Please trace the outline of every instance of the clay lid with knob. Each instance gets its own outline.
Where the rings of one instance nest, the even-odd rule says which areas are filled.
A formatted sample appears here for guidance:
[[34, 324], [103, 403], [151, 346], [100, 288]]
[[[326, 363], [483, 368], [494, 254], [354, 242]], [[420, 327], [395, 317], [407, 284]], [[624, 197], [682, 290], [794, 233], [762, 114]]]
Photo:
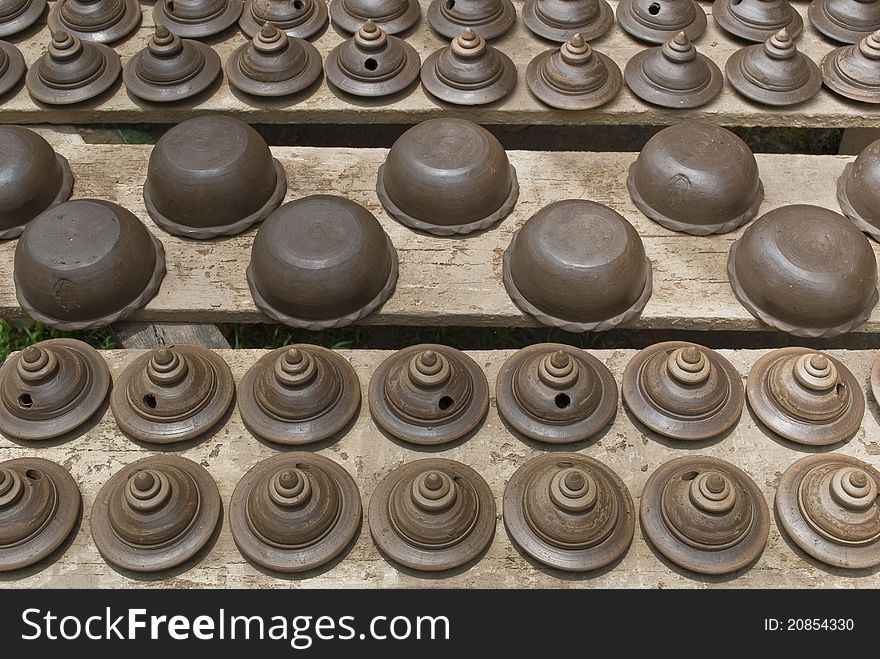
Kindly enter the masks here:
[[118, 41], [129, 35], [141, 25], [142, 13], [138, 0], [58, 0], [53, 6], [48, 17], [48, 25], [51, 32], [65, 31], [84, 40], [107, 44]]
[[495, 39], [503, 35], [513, 26], [516, 16], [516, 11], [511, 0], [432, 0], [427, 11], [427, 20], [432, 29], [440, 35], [448, 39], [456, 38], [465, 28], [470, 28], [487, 40]]
[[569, 41], [577, 34], [586, 41], [598, 39], [610, 30], [614, 22], [614, 13], [606, 0], [526, 0], [522, 10], [522, 18], [529, 30], [542, 38], [562, 44]]
[[584, 110], [601, 106], [616, 97], [622, 86], [622, 74], [616, 63], [606, 55], [592, 49], [579, 32], [558, 49], [545, 51], [532, 59], [527, 68], [526, 81], [532, 93], [544, 103], [552, 107], [568, 110]]
[[635, 38], [649, 43], [661, 44], [683, 31], [690, 41], [699, 38], [707, 29], [707, 18], [701, 6], [694, 0], [622, 0], [617, 4], [616, 17], [622, 28]]
[[430, 344], [421, 344], [400, 350], [384, 360], [373, 374], [369, 386], [368, 399], [373, 420], [386, 432], [399, 439], [417, 445], [438, 445], [462, 439], [481, 424], [488, 410], [489, 392], [487, 379], [479, 365], [465, 353], [449, 347]]
[[637, 231], [627, 220], [611, 209], [595, 202], [574, 199], [555, 202], [539, 210], [515, 233], [503, 256], [503, 283], [512, 300], [523, 312], [535, 317], [539, 322], [574, 332], [605, 331], [638, 317], [652, 294], [652, 267]]
[[0, 573], [16, 570], [31, 566], [49, 557], [61, 547], [74, 530], [82, 507], [81, 495], [77, 484], [67, 469], [56, 463], [40, 458], [26, 457], [0, 462]]
[[330, 17], [334, 26], [339, 29], [350, 34], [356, 33], [367, 20], [371, 20], [388, 35], [396, 35], [407, 31], [417, 23], [421, 15], [421, 9], [420, 0], [331, 0], [329, 8]]
[[0, 38], [4, 39], [24, 31], [36, 23], [43, 14], [47, 6], [46, 0], [0, 0]]
[[431, 119], [416, 125], [395, 141], [378, 173], [377, 194], [385, 210], [394, 218], [409, 227], [442, 236], [465, 234], [487, 228], [507, 216], [515, 205], [519, 192], [516, 171], [509, 161], [503, 146], [489, 131], [469, 121], [458, 119]]
[[428, 458], [407, 463], [391, 471], [377, 486], [370, 499], [368, 519], [371, 533], [376, 545], [385, 556], [410, 569], [435, 572], [461, 567], [474, 561], [492, 542], [496, 525], [496, 509], [494, 497], [488, 484], [476, 471], [456, 461], [440, 458]]
[[226, 362], [213, 351], [193, 345], [176, 345], [154, 349], [141, 356], [128, 365], [116, 381], [110, 400], [112, 413], [121, 430], [139, 441], [151, 444], [173, 444], [199, 437], [213, 429], [226, 414], [232, 404], [235, 390], [232, 374]]
[[759, 558], [768, 540], [770, 515], [763, 493], [746, 473], [728, 462], [707, 456], [694, 455], [674, 459], [663, 464], [651, 474], [642, 491], [640, 510], [641, 529], [656, 550], [676, 565], [700, 574], [719, 575], [744, 569]]
[[23, 57], [18, 48], [14, 45], [0, 40], [0, 97], [4, 96], [18, 86], [18, 85], [24, 77], [26, 72], [26, 65]]
[[810, 21], [817, 30], [833, 40], [848, 44], [855, 44], [872, 33], [880, 29], [880, 0], [813, 0], [808, 9], [808, 14]]
[[503, 500], [503, 520], [508, 533], [515, 544], [530, 557], [547, 566], [571, 572], [585, 572], [605, 567], [620, 559], [627, 551], [633, 539], [635, 523], [635, 511], [632, 498], [625, 484], [615, 472], [595, 459], [575, 453], [553, 453], [536, 456], [524, 464], [512, 475], [505, 488]]
[[271, 23], [283, 31], [289, 36], [298, 39], [308, 39], [320, 33], [328, 23], [327, 3], [323, 0], [246, 0], [243, 11], [238, 21], [239, 27], [248, 37], [253, 38], [262, 30], [266, 23]]
[[863, 149], [854, 162], [847, 163], [837, 183], [837, 197], [842, 211], [857, 227], [875, 240], [880, 242], [880, 140], [876, 140]]
[[247, 94], [264, 97], [280, 97], [304, 91], [321, 79], [323, 68], [320, 54], [314, 46], [303, 39], [291, 37], [268, 21], [250, 42], [239, 47], [230, 55], [226, 65], [226, 72], [231, 86]]
[[92, 199], [76, 199], [51, 207], [29, 223], [16, 246], [13, 275], [19, 304], [32, 319], [63, 330], [81, 330], [102, 327], [127, 317], [147, 304], [157, 292], [166, 272], [163, 246], [131, 212], [111, 202]]
[[420, 76], [425, 90], [438, 99], [451, 104], [468, 106], [489, 104], [500, 100], [511, 93], [515, 86], [517, 75], [515, 66], [507, 55], [486, 43], [484, 39], [468, 27], [447, 46], [433, 52], [423, 63]]
[[880, 473], [872, 465], [852, 457], [834, 453], [807, 456], [792, 464], [780, 477], [775, 502], [775, 506], [781, 527], [789, 538], [802, 550], [814, 559], [835, 567], [851, 569], [870, 569], [880, 564]]
[[864, 323], [877, 303], [877, 265], [870, 243], [853, 223], [832, 210], [810, 205], [791, 205], [777, 208], [767, 213], [750, 225], [739, 239], [731, 245], [728, 258], [728, 276], [734, 293], [744, 307], [754, 316], [771, 326], [796, 336], [811, 337], [828, 337], [841, 335]]
[[158, 572], [179, 566], [196, 556], [209, 543], [221, 518], [222, 504], [216, 483], [204, 467], [190, 460], [174, 455], [156, 455], [135, 461], [115, 473], [99, 491], [91, 510], [91, 534], [97, 548], [106, 561], [121, 569], [141, 573]]
[[247, 559], [267, 569], [285, 573], [304, 572], [318, 568], [339, 556], [352, 542], [360, 529], [362, 518], [362, 505], [357, 485], [349, 473], [334, 461], [317, 454], [302, 452], [292, 452], [266, 459], [251, 468], [237, 484], [230, 503], [229, 521], [234, 541], [241, 552]]
[[849, 369], [838, 360], [825, 353], [812, 351], [806, 348], [790, 347], [769, 352], [756, 361], [749, 373], [747, 391], [750, 407], [764, 425], [779, 436], [799, 444], [821, 446], [842, 442], [854, 435], [861, 425], [865, 410], [865, 397], [860, 385]]
[[122, 68], [118, 54], [106, 45], [84, 41], [64, 31], [56, 31], [45, 53], [39, 57], [29, 69], [26, 76], [26, 83], [29, 94], [37, 101], [50, 105], [69, 105], [92, 99], [109, 90], [120, 76]]
[[532, 345], [516, 352], [503, 363], [496, 380], [495, 391], [498, 411], [502, 418], [519, 433], [535, 441], [551, 444], [571, 443], [589, 439], [604, 429], [614, 418], [617, 412], [618, 390], [614, 377], [603, 363], [588, 353], [566, 345], [548, 343]]
[[156, 0], [153, 9], [153, 20], [155, 24], [163, 26], [181, 37], [198, 39], [213, 36], [226, 30], [236, 23], [243, 11], [243, 0]]
[[311, 345], [297, 344], [277, 349], [259, 359], [243, 376], [238, 388], [238, 408], [245, 426], [259, 438], [284, 445], [299, 445], [323, 441], [338, 435], [346, 428], [360, 409], [361, 391], [358, 375], [346, 359], [334, 351]]
[[822, 77], [826, 86], [834, 92], [849, 99], [874, 104], [880, 103], [880, 29], [864, 38], [857, 44], [836, 49], [826, 54], [821, 63]]
[[784, 28], [793, 39], [803, 31], [803, 20], [799, 12], [786, 0], [718, 0], [712, 4], [712, 14], [717, 24], [725, 31], [735, 36], [746, 40], [760, 43], [765, 41]]
[[355, 96], [372, 98], [386, 96], [402, 92], [415, 82], [419, 75], [421, 61], [417, 51], [404, 40], [388, 35], [372, 21], [368, 20], [353, 37], [336, 46], [327, 56], [325, 64], [328, 81], [340, 91]]

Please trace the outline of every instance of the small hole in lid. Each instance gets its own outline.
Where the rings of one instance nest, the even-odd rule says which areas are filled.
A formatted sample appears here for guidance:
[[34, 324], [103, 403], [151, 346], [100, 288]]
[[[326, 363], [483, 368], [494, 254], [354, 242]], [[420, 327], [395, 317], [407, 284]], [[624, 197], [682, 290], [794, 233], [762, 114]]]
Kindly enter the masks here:
[[33, 405], [33, 400], [30, 394], [25, 393], [18, 395], [18, 404], [21, 408], [26, 409], [30, 409]]
[[446, 6], [448, 10], [452, 10], [455, 6], [455, 0], [448, 0], [446, 4]]
[[296, 10], [302, 10], [304, 6], [304, 3], [300, 0], [294, 0], [294, 1], [293, 5]]
[[153, 409], [157, 408], [157, 402], [156, 397], [152, 394], [146, 394], [143, 398], [143, 402], [148, 408]]
[[698, 471], [689, 471], [682, 475], [682, 480], [687, 481], [691, 481], [695, 479], [698, 475]]
[[651, 15], [656, 15], [660, 13], [661, 7], [659, 3], [653, 3], [649, 6], [648, 10]]
[[571, 401], [570, 397], [566, 393], [561, 393], [556, 395], [554, 400], [557, 408], [561, 409], [565, 409], [570, 405]]
[[38, 480], [42, 478], [42, 472], [34, 469], [30, 469], [25, 472], [26, 477], [31, 480]]
[[364, 64], [366, 69], [370, 71], [375, 71], [378, 67], [378, 62], [372, 58], [366, 59]]
[[447, 410], [453, 405], [454, 401], [452, 397], [448, 396], [444, 396], [439, 399], [438, 406], [440, 410]]

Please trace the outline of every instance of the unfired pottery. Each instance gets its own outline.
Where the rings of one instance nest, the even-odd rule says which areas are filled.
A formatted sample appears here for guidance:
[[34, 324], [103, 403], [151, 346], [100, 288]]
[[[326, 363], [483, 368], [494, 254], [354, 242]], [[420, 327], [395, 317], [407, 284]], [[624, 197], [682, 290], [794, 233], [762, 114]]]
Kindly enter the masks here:
[[465, 28], [472, 29], [484, 39], [490, 40], [503, 36], [513, 25], [516, 18], [516, 11], [511, 0], [432, 0], [426, 14], [428, 22], [432, 29], [440, 35], [448, 39], [456, 38]]
[[880, 241], [880, 139], [865, 148], [852, 163], [847, 163], [837, 183], [837, 198], [843, 212], [857, 227], [875, 240]]
[[530, 31], [542, 38], [562, 44], [568, 41], [578, 34], [586, 41], [598, 39], [610, 30], [614, 23], [614, 13], [606, 0], [526, 0], [522, 10], [522, 19]]
[[790, 37], [796, 37], [803, 31], [803, 20], [799, 12], [786, 0], [716, 0], [712, 6], [712, 14], [717, 24], [725, 31], [739, 38], [758, 43], [762, 43], [782, 29], [786, 29]]
[[183, 38], [201, 39], [221, 33], [234, 25], [243, 11], [243, 0], [156, 0], [153, 9], [153, 20], [156, 25], [161, 25]]
[[616, 17], [621, 27], [636, 39], [655, 44], [661, 44], [683, 31], [690, 40], [696, 40], [705, 32], [707, 25], [707, 18], [701, 6], [694, 0], [620, 0], [617, 6]]
[[24, 31], [36, 23], [43, 14], [47, 6], [46, 0], [0, 0], [0, 38], [6, 38]]
[[809, 6], [808, 15], [811, 22], [815, 28], [833, 40], [848, 44], [855, 44], [872, 33], [880, 29], [880, 0], [813, 0]]
[[826, 86], [834, 92], [849, 99], [874, 104], [880, 103], [880, 29], [878, 31], [865, 37], [857, 44], [836, 49], [826, 54], [821, 63], [822, 77]]
[[116, 52], [106, 45], [81, 40], [63, 31], [56, 31], [47, 49], [33, 64], [27, 72], [26, 83], [28, 91], [32, 98], [47, 105], [66, 105], [78, 103], [94, 98], [109, 90], [120, 76], [122, 69], [120, 58]]
[[51, 32], [65, 31], [84, 40], [107, 44], [118, 41], [129, 35], [141, 25], [142, 13], [138, 0], [56, 0], [48, 16], [48, 25]]
[[23, 57], [18, 48], [14, 45], [0, 40], [0, 97], [4, 96], [18, 86], [24, 77], [26, 72], [26, 65]]
[[420, 0], [331, 0], [329, 8], [330, 15], [333, 25], [341, 31], [353, 34], [358, 31], [367, 20], [371, 20], [388, 35], [397, 35], [408, 30], [418, 22], [421, 14]]
[[243, 11], [238, 21], [239, 27], [250, 38], [255, 37], [267, 23], [271, 23], [291, 37], [299, 39], [308, 39], [320, 33], [328, 23], [328, 10], [325, 0], [246, 0]]

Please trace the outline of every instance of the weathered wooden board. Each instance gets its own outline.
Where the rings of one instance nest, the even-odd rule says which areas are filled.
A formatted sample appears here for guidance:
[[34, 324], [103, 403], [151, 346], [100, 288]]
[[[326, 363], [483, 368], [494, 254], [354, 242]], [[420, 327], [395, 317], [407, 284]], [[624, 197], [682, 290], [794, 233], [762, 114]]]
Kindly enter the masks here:
[[[71, 107], [48, 108], [34, 103], [23, 88], [0, 105], [0, 121], [7, 123], [176, 123], [195, 114], [222, 112], [233, 114], [253, 123], [412, 123], [434, 116], [458, 116], [486, 123], [509, 124], [619, 124], [666, 125], [687, 117], [702, 118], [726, 125], [799, 126], [880, 126], [880, 115], [873, 107], [848, 101], [824, 89], [810, 101], [793, 108], [771, 109], [743, 100], [728, 85], [718, 98], [702, 108], [687, 111], [656, 108], [638, 100], [625, 87], [616, 99], [604, 107], [588, 111], [568, 112], [550, 109], [531, 96], [525, 81], [525, 69], [533, 57], [553, 45], [532, 35], [519, 17], [514, 28], [494, 44], [511, 56], [519, 72], [517, 88], [509, 97], [491, 106], [470, 109], [442, 105], [426, 94], [417, 83], [400, 98], [369, 103], [340, 97], [323, 82], [308, 97], [272, 101], [245, 100], [230, 89], [226, 80], [198, 99], [173, 105], [145, 106], [134, 101], [121, 86], [100, 99]], [[728, 56], [743, 45], [719, 29], [710, 14], [708, 31], [697, 42], [699, 50], [713, 59], [723, 69]], [[593, 45], [614, 59], [622, 69], [629, 59], [645, 47], [616, 26]], [[821, 36], [806, 20], [806, 3], [798, 3], [807, 25], [798, 46], [817, 62], [836, 45]], [[424, 58], [447, 42], [431, 31], [423, 14], [422, 19], [406, 38]], [[152, 31], [151, 6], [143, 4], [146, 11], [142, 29], [115, 47], [124, 62], [146, 45]], [[50, 38], [46, 27], [14, 39], [30, 65], [43, 53]], [[216, 39], [214, 45], [224, 63], [234, 49], [247, 41], [237, 27]], [[345, 37], [330, 27], [315, 43], [323, 57]], [[711, 15], [712, 2], [700, 2]], [[523, 0], [514, 0], [519, 12]], [[422, 0], [424, 10], [430, 0]]]
[[[109, 413], [83, 436], [65, 443], [46, 446], [20, 446], [0, 438], [0, 460], [29, 455], [53, 459], [69, 469], [82, 488], [85, 509], [82, 527], [62, 555], [22, 574], [0, 574], [0, 580], [10, 587], [120, 587], [136, 585], [148, 587], [491, 587], [746, 587], [851, 588], [880, 586], [878, 570], [852, 573], [824, 566], [807, 557], [783, 537], [773, 521], [765, 554], [747, 571], [723, 578], [707, 578], [685, 573], [659, 558], [637, 530], [634, 543], [621, 562], [597, 574], [571, 575], [541, 568], [528, 561], [510, 543], [499, 514], [505, 484], [518, 466], [546, 449], [512, 435], [497, 415], [493, 399], [485, 424], [470, 440], [449, 449], [428, 454], [388, 439], [372, 422], [365, 404], [351, 430], [335, 444], [319, 447], [319, 452], [343, 464], [358, 481], [365, 507], [378, 481], [395, 466], [429, 455], [448, 457], [471, 465], [485, 477], [495, 494], [499, 517], [494, 541], [484, 558], [465, 571], [430, 577], [396, 568], [375, 550], [365, 520], [359, 539], [343, 560], [317, 573], [296, 577], [285, 577], [258, 570], [240, 556], [225, 524], [214, 547], [197, 563], [168, 575], [145, 578], [117, 571], [102, 561], [89, 536], [89, 511], [99, 488], [117, 469], [151, 452], [133, 443], [118, 431]], [[799, 447], [769, 437], [746, 409], [737, 428], [721, 440], [682, 445], [639, 430], [621, 406], [614, 423], [597, 439], [568, 448], [599, 459], [618, 472], [630, 488], [637, 506], [644, 481], [663, 461], [689, 454], [708, 454], [728, 460], [750, 472], [771, 505], [780, 473], [806, 453]], [[236, 410], [221, 429], [197, 444], [184, 447], [179, 453], [202, 464], [215, 477], [226, 506], [237, 482], [249, 467], [279, 451], [249, 435]], [[849, 443], [835, 450], [880, 465], [878, 407], [868, 392], [868, 407], [861, 430]], [[358, 372], [364, 392], [374, 369], [390, 352], [374, 351], [344, 351]], [[840, 351], [832, 353], [848, 365], [866, 388], [873, 353]], [[222, 351], [238, 380], [263, 351]], [[469, 353], [484, 367], [491, 384], [510, 351]], [[594, 352], [610, 367], [619, 382], [632, 350]], [[722, 351], [745, 376], [760, 351]], [[104, 353], [114, 374], [118, 374], [140, 351], [112, 351]]]

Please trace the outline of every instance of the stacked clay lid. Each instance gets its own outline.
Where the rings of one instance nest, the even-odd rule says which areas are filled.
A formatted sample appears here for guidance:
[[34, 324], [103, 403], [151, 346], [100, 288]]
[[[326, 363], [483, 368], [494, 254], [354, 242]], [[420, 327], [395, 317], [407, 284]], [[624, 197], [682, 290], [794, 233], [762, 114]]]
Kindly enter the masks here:
[[28, 441], [39, 441], [60, 438], [78, 429], [95, 416], [104, 403], [111, 385], [110, 373], [101, 355], [89, 345], [75, 339], [50, 339], [30, 346], [6, 360], [0, 370], [0, 431], [7, 437]]
[[745, 569], [761, 555], [769, 537], [769, 509], [761, 491], [747, 474], [732, 464], [713, 457], [695, 455], [674, 459], [663, 464], [651, 474], [642, 491], [640, 510], [641, 528], [646, 537], [659, 552], [676, 565], [700, 574], [719, 575]]
[[170, 233], [196, 239], [204, 239], [238, 234], [266, 218], [283, 200], [287, 187], [286, 176], [280, 163], [273, 157], [264, 139], [249, 125], [232, 117], [212, 115], [191, 119], [174, 126], [157, 141], [151, 153], [143, 192], [146, 208], [151, 218], [161, 227]]
[[0, 0], [0, 38], [6, 38], [19, 33], [34, 25], [42, 15], [47, 5], [46, 0]]
[[85, 41], [64, 31], [56, 31], [45, 53], [38, 58], [27, 72], [26, 81], [28, 92], [37, 101], [51, 105], [65, 105], [79, 103], [96, 97], [110, 89], [120, 76], [122, 68], [119, 56], [107, 45]]
[[625, 484], [615, 472], [595, 459], [575, 453], [550, 453], [533, 458], [517, 469], [506, 485], [503, 500], [503, 520], [508, 533], [515, 544], [530, 557], [547, 566], [573, 572], [584, 572], [604, 567], [623, 557], [632, 542], [635, 525], [635, 510], [631, 496]]
[[26, 65], [23, 56], [17, 47], [4, 41], [0, 41], [0, 97], [12, 91], [21, 81], [25, 75], [26, 71]]
[[266, 97], [284, 96], [300, 92], [308, 88], [322, 77], [322, 63], [320, 54], [314, 46], [300, 38], [291, 37], [271, 23], [266, 23], [250, 42], [239, 47], [230, 55], [226, 65], [226, 72], [231, 86], [247, 94]]
[[142, 355], [129, 364], [116, 381], [110, 400], [112, 412], [120, 429], [135, 439], [150, 444], [173, 444], [199, 437], [214, 428], [224, 417], [232, 404], [235, 390], [231, 371], [225, 361], [211, 350], [197, 346], [180, 345], [155, 349]]
[[204, 467], [190, 460], [174, 455], [158, 455], [140, 459], [119, 470], [106, 482], [97, 495], [91, 511], [91, 534], [97, 548], [106, 561], [119, 568], [140, 573], [158, 572], [178, 566], [193, 558], [209, 543], [221, 518], [222, 504], [217, 485]]
[[0, 190], [0, 240], [19, 237], [31, 220], [49, 208], [68, 199], [72, 191], [74, 180], [69, 164], [65, 157], [55, 152], [45, 139], [33, 131], [18, 126], [1, 126], [0, 131], [0, 179], [5, 183]]
[[826, 353], [812, 351], [806, 348], [790, 347], [769, 352], [756, 361], [749, 373], [747, 391], [750, 408], [764, 425], [779, 436], [800, 444], [818, 446], [835, 444], [850, 438], [859, 428], [865, 412], [865, 398], [859, 383], [846, 366]]
[[719, 95], [723, 86], [723, 77], [717, 65], [705, 55], [699, 53], [685, 32], [680, 32], [661, 46], [641, 50], [626, 63], [624, 75], [626, 84], [635, 95], [645, 101], [662, 107], [679, 108], [695, 108], [707, 104]]
[[365, 208], [345, 198], [329, 195], [314, 195], [286, 203], [270, 215], [257, 234], [253, 244], [247, 276], [251, 294], [257, 307], [272, 319], [290, 326], [316, 330], [349, 325], [380, 308], [392, 295], [398, 278], [398, 260], [396, 250], [376, 218]]
[[821, 63], [822, 76], [826, 86], [836, 93], [847, 98], [867, 103], [875, 104], [880, 103], [880, 30], [864, 38], [856, 44], [835, 49], [825, 55]]
[[608, 425], [616, 415], [618, 399], [618, 389], [612, 374], [602, 362], [584, 351], [565, 345], [548, 343], [529, 346], [514, 353], [502, 366], [497, 377], [495, 391], [498, 411], [503, 420], [521, 434], [535, 441], [552, 444], [577, 442], [591, 438]]
[[661, 130], [647, 142], [629, 169], [627, 185], [631, 199], [641, 212], [667, 229], [696, 235], [730, 232], [754, 219], [763, 200], [764, 192], [755, 157], [744, 141], [729, 130], [710, 124], [693, 121], [686, 121]]
[[361, 391], [357, 374], [347, 360], [334, 351], [312, 345], [298, 344], [277, 349], [260, 358], [243, 376], [238, 389], [238, 407], [244, 424], [256, 436], [276, 444], [299, 445], [323, 441], [341, 433], [356, 415], [360, 407]]
[[832, 39], [841, 43], [854, 44], [880, 29], [880, 3], [875, 0], [813, 0], [809, 6], [808, 15], [811, 22], [816, 29]]
[[754, 42], [763, 42], [784, 28], [792, 38], [798, 36], [803, 29], [803, 20], [799, 12], [786, 0], [717, 0], [712, 6], [713, 17], [720, 27], [732, 35]]
[[427, 19], [431, 28], [446, 39], [452, 39], [458, 36], [463, 30], [468, 28], [473, 30], [486, 40], [494, 39], [503, 35], [514, 25], [516, 12], [511, 0], [432, 0], [427, 11]]
[[514, 235], [503, 257], [503, 282], [510, 297], [519, 308], [542, 323], [574, 332], [605, 331], [638, 317], [652, 294], [652, 268], [639, 236], [631, 224], [613, 210], [595, 202], [569, 199], [553, 203], [536, 212]]
[[522, 10], [523, 21], [531, 32], [545, 39], [559, 43], [565, 43], [578, 34], [586, 41], [596, 40], [609, 31], [614, 24], [614, 13], [606, 0], [526, 0]]
[[137, 0], [57, 0], [49, 13], [48, 24], [51, 32], [65, 31], [84, 40], [102, 43], [113, 43], [126, 37], [140, 26], [142, 17], [140, 5]]
[[760, 320], [780, 330], [802, 337], [829, 337], [846, 333], [865, 322], [877, 302], [877, 265], [870, 243], [857, 227], [841, 215], [824, 208], [808, 205], [791, 205], [777, 208], [767, 213], [750, 225], [739, 239], [731, 245], [728, 258], [728, 276], [735, 295], [746, 309]]
[[165, 273], [164, 247], [131, 212], [111, 202], [91, 199], [77, 199], [51, 207], [29, 223], [16, 246], [14, 262], [14, 278], [18, 303], [31, 318], [62, 330], [81, 330], [105, 326], [125, 318], [144, 306], [157, 292]]
[[368, 516], [371, 534], [377, 547], [388, 557], [407, 568], [422, 571], [441, 571], [461, 567], [476, 559], [493, 541], [496, 523], [496, 507], [492, 492], [485, 480], [473, 469], [456, 461], [440, 458], [429, 458], [410, 462], [393, 470], [378, 484], [371, 497]]
[[696, 344], [684, 342], [661, 342], [641, 351], [628, 362], [623, 376], [622, 387], [623, 398], [632, 414], [649, 429], [671, 439], [693, 441], [709, 439], [723, 434], [735, 425], [740, 418], [744, 403], [744, 389], [739, 373], [731, 363], [717, 352]]
[[538, 55], [529, 62], [526, 74], [527, 84], [534, 95], [545, 104], [559, 109], [582, 110], [598, 107], [612, 100], [620, 91], [622, 84], [622, 74], [616, 63], [606, 55], [593, 49], [578, 32], [558, 49], [552, 49]]
[[417, 51], [402, 39], [388, 35], [369, 19], [353, 37], [336, 46], [327, 56], [325, 65], [329, 82], [344, 93], [362, 97], [381, 97], [401, 92], [409, 87], [419, 76], [421, 61]]
[[51, 461], [34, 457], [26, 457], [0, 462], [0, 572], [22, 569], [40, 562], [58, 550], [71, 534], [77, 522], [82, 504], [79, 488], [67, 469]]
[[700, 5], [694, 0], [621, 0], [618, 4], [616, 12], [617, 19], [623, 29], [635, 38], [650, 43], [661, 44], [683, 31], [690, 40], [695, 40], [705, 32], [707, 25], [706, 15]]
[[192, 97], [208, 89], [221, 74], [220, 58], [212, 48], [200, 42], [181, 38], [159, 24], [145, 48], [139, 51], [126, 62], [123, 71], [123, 80], [129, 93], [141, 99], [152, 102], [173, 102]]
[[371, 20], [388, 35], [395, 35], [404, 32], [416, 24], [421, 14], [420, 0], [331, 0], [329, 8], [330, 17], [334, 26], [341, 30], [350, 34], [356, 33], [367, 20]]
[[219, 34], [234, 25], [243, 11], [243, 0], [156, 0], [153, 10], [153, 20], [156, 25], [164, 26], [172, 32], [184, 38], [203, 38]]
[[441, 236], [464, 234], [487, 228], [507, 216], [515, 205], [519, 192], [516, 173], [499, 141], [485, 129], [471, 122], [459, 119], [430, 119], [408, 130], [395, 141], [378, 173], [377, 194], [385, 210], [393, 217], [407, 226]]
[[493, 103], [507, 96], [515, 88], [517, 75], [515, 66], [508, 56], [499, 50], [486, 44], [485, 40], [468, 27], [447, 46], [433, 52], [423, 63], [420, 75], [425, 90], [438, 99], [452, 104], [469, 106]]
[[334, 461], [320, 455], [306, 452], [291, 452], [269, 458], [252, 467], [236, 485], [229, 507], [230, 526], [235, 543], [245, 557], [264, 568], [286, 573], [304, 572], [318, 568], [340, 555], [352, 542], [360, 528], [362, 519], [362, 507], [359, 490], [352, 476]]
[[837, 198], [843, 212], [861, 230], [880, 242], [880, 139], [866, 147], [853, 162], [847, 163], [837, 183]]
[[267, 23], [271, 23], [291, 37], [299, 39], [309, 39], [323, 30], [328, 21], [327, 3], [323, 0], [246, 0], [243, 11], [238, 21], [239, 27], [250, 38], [255, 37]]
[[849, 456], [829, 453], [807, 456], [792, 464], [780, 477], [775, 502], [775, 506], [782, 528], [797, 546], [812, 557], [826, 564], [840, 568], [861, 569], [875, 568], [880, 562], [880, 473], [870, 464]]
[[383, 361], [373, 374], [369, 386], [368, 397], [371, 414], [377, 425], [392, 436], [412, 444], [433, 446], [460, 440], [476, 429], [482, 422], [488, 410], [489, 390], [487, 379], [479, 365], [466, 354], [451, 347], [431, 344], [420, 344], [397, 351]]

